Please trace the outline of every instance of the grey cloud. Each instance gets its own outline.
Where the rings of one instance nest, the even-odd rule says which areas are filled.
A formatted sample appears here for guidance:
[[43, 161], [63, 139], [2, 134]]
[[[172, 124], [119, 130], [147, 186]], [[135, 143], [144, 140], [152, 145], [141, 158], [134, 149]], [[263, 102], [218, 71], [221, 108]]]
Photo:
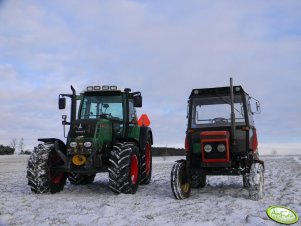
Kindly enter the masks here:
[[[160, 144], [183, 144], [186, 122], [186, 109], [187, 99], [192, 88], [228, 85], [228, 78], [233, 75], [235, 84], [242, 84], [251, 95], [261, 100], [263, 113], [256, 117], [258, 129], [263, 141], [294, 139], [301, 142], [301, 132], [298, 126], [301, 108], [295, 101], [300, 100], [301, 42], [299, 26], [301, 20], [298, 9], [301, 7], [299, 1], [290, 1], [290, 3], [253, 1], [249, 3], [234, 1], [205, 2], [193, 1], [168, 3], [160, 2], [124, 1], [90, 1], [86, 3], [71, 1], [47, 1], [37, 4], [33, 2], [29, 4], [18, 1], [11, 1], [6, 3], [0, 18], [0, 61], [7, 62], [0, 67], [2, 80], [0, 98], [5, 104], [3, 109], [4, 113], [14, 115], [16, 110], [11, 107], [11, 103], [20, 102], [24, 113], [17, 122], [20, 126], [8, 131], [0, 138], [8, 140], [15, 135], [20, 136], [32, 128], [32, 132], [28, 134], [27, 138], [51, 135], [63, 136], [60, 124], [60, 113], [57, 109], [57, 95], [62, 92], [69, 92], [72, 83], [80, 92], [85, 86], [99, 82], [103, 84], [113, 84], [142, 91], [144, 99], [144, 107], [141, 111], [149, 114], [155, 133], [155, 143]], [[278, 28], [273, 26], [284, 19], [288, 23], [281, 23], [281, 31], [294, 28], [296, 32], [284, 32], [275, 36], [275, 32]], [[14, 124], [13, 116], [4, 121], [6, 126]], [[279, 14], [273, 15], [270, 10], [279, 10]], [[15, 91], [7, 96], [9, 89]], [[37, 120], [33, 120], [34, 115], [38, 115]], [[284, 136], [283, 130], [287, 131]]]

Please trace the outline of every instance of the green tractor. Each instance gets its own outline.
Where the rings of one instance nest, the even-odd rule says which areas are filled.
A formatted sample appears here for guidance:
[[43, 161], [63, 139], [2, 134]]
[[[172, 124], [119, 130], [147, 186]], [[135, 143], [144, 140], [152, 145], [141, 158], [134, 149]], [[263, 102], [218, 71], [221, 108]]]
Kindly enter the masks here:
[[[183, 199], [189, 197], [191, 192], [191, 188], [203, 188], [206, 184], [206, 177], [209, 175], [229, 175], [242, 176], [244, 187], [249, 188], [249, 197], [253, 200], [258, 200], [262, 198], [264, 194], [263, 190], [264, 184], [264, 162], [259, 159], [257, 135], [253, 117], [253, 113], [260, 113], [260, 106], [259, 101], [251, 97], [245, 92], [241, 86], [233, 86], [232, 77], [230, 80], [230, 87], [222, 87], [198, 89], [193, 89], [190, 95], [188, 103], [188, 124], [185, 143], [186, 159], [177, 161], [173, 166], [171, 173], [171, 186], [174, 196], [178, 199]], [[252, 111], [251, 106], [254, 105], [255, 112]]]
[[[67, 179], [74, 185], [92, 184], [97, 173], [102, 172], [109, 172], [109, 186], [114, 193], [129, 193], [134, 194], [137, 190], [139, 184], [150, 184], [152, 173], [152, 156], [151, 147], [153, 143], [152, 129], [149, 126], [150, 122], [147, 115], [143, 114], [138, 121], [135, 108], [142, 107], [142, 97], [140, 92], [131, 92], [131, 89], [127, 88], [122, 91], [115, 86], [88, 86], [84, 92], [77, 96], [75, 89], [71, 86], [72, 94], [59, 94], [59, 109], [66, 109], [66, 97], [71, 99], [71, 113], [70, 122], [67, 122], [67, 115], [62, 115], [65, 136], [65, 125], [69, 125], [70, 127], [67, 137], [66, 143], [57, 138], [46, 138], [38, 139], [41, 143], [34, 150], [28, 161], [27, 170], [27, 174], [28, 184], [34, 193], [55, 193], [63, 190], [65, 184]], [[77, 102], [81, 102], [80, 103], [77, 115]]]

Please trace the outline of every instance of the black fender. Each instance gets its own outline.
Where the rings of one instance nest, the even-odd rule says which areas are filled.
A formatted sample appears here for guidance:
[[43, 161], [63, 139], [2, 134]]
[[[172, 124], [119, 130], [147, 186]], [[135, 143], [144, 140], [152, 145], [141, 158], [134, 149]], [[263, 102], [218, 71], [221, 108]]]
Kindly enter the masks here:
[[153, 138], [152, 131], [150, 127], [142, 126], [140, 128], [139, 144], [141, 150], [143, 150], [146, 144], [146, 139], [149, 134], [151, 141], [151, 145], [153, 145]]
[[54, 144], [54, 148], [57, 153], [64, 162], [64, 165], [67, 166], [67, 157], [66, 155], [67, 147], [63, 141], [59, 139], [55, 138], [39, 138], [38, 141], [44, 142], [46, 144]]
[[60, 148], [64, 150], [66, 150], [66, 148], [67, 148], [65, 144], [62, 140], [55, 138], [39, 138], [38, 141], [40, 141], [46, 144], [55, 144], [55, 142], [57, 142]]

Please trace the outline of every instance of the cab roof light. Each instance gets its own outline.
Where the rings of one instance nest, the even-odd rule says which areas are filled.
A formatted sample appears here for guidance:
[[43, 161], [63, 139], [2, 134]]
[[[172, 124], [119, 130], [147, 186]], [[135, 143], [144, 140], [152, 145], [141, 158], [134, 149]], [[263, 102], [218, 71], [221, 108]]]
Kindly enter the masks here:
[[100, 91], [101, 90], [101, 86], [94, 86], [94, 91]]
[[87, 86], [87, 89], [85, 89], [89, 92], [90, 91], [117, 91], [118, 89], [118, 87], [114, 85], [115, 86], [104, 85], [102, 86]]
[[87, 89], [87, 91], [93, 91], [93, 86], [88, 86]]
[[110, 87], [108, 85], [104, 85], [103, 87], [102, 85], [102, 90], [105, 91], [109, 90]]
[[117, 90], [117, 86], [110, 86], [110, 90]]

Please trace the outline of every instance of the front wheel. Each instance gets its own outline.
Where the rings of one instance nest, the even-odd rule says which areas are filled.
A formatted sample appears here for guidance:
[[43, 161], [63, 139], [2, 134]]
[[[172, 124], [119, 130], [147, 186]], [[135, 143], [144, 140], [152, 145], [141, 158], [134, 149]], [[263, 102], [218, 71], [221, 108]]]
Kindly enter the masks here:
[[97, 174], [84, 175], [76, 173], [70, 173], [68, 177], [68, 181], [69, 180], [71, 184], [76, 185], [85, 185], [93, 183], [94, 179], [96, 175]]
[[263, 190], [264, 188], [264, 168], [262, 164], [258, 163], [253, 163], [251, 166], [250, 170], [249, 181], [249, 198], [256, 201], [263, 198], [264, 194]]
[[171, 173], [171, 185], [172, 191], [176, 199], [184, 199], [189, 197], [191, 192], [191, 185], [186, 175], [186, 162], [184, 161], [179, 161], [181, 162], [177, 162], [173, 165]]
[[132, 143], [118, 143], [114, 145], [110, 155], [108, 172], [109, 170], [109, 181], [111, 190], [116, 193], [128, 193], [132, 194], [136, 193], [138, 186], [140, 182], [140, 172], [141, 168], [140, 157], [137, 145]]
[[194, 188], [202, 188], [206, 186], [206, 174], [202, 171], [200, 172], [198, 173], [200, 174], [196, 174], [192, 175], [191, 180], [191, 187]]
[[66, 173], [58, 171], [56, 168], [63, 165], [63, 161], [54, 150], [53, 144], [39, 144], [34, 150], [31, 155], [28, 161], [27, 170], [27, 174], [28, 184], [31, 188], [34, 193], [45, 193], [49, 192], [54, 193], [61, 191], [66, 183]]
[[247, 174], [243, 175], [243, 185], [245, 188], [249, 188], [250, 187], [249, 178], [250, 178], [249, 173], [245, 173]]

